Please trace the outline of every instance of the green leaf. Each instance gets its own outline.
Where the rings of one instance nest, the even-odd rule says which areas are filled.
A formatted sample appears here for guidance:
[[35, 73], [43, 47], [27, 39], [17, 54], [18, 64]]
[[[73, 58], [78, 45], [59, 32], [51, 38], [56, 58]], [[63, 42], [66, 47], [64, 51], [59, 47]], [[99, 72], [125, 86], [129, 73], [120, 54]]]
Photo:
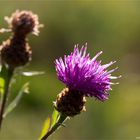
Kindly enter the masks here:
[[54, 125], [58, 120], [59, 112], [55, 109], [54, 109], [51, 119], [51, 127], [55, 126]]
[[2, 95], [4, 93], [5, 83], [7, 79], [8, 71], [8, 69], [3, 65], [4, 66], [0, 66], [0, 94]]
[[30, 72], [22, 72], [22, 75], [25, 76], [35, 76], [45, 74], [45, 72], [41, 71], [34, 71]]
[[20, 100], [23, 95], [23, 93], [29, 93], [29, 83], [28, 82], [24, 84], [18, 94], [13, 101], [9, 104], [4, 113], [3, 117], [5, 117], [12, 111], [14, 111], [12, 110], [16, 107]]
[[41, 139], [53, 126], [57, 123], [59, 114], [57, 110], [55, 108], [53, 112], [51, 117], [52, 118], [48, 117], [45, 122], [40, 136], [39, 140], [41, 140]]
[[47, 133], [50, 128], [51, 124], [51, 118], [49, 116], [45, 121], [43, 127], [39, 140], [41, 140], [42, 137]]
[[3, 94], [4, 92], [5, 79], [1, 77], [0, 78], [0, 94]]

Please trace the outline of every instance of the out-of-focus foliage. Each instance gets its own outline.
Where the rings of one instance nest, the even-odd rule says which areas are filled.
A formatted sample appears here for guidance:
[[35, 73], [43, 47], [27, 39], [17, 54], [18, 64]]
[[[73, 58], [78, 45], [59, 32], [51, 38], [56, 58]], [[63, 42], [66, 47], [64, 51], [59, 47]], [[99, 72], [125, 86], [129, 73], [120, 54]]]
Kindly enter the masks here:
[[0, 65], [1, 69], [0, 67], [0, 96], [3, 96], [5, 89], [5, 83], [7, 79], [6, 79], [8, 71], [6, 67], [5, 66], [1, 67]]
[[4, 114], [3, 115], [4, 118], [11, 112], [13, 111], [20, 101], [23, 95], [23, 93], [29, 93], [29, 83], [25, 83], [22, 87], [13, 101], [9, 104], [5, 110]]
[[[102, 59], [102, 63], [106, 63], [112, 60], [118, 60], [115, 65], [119, 66], [119, 70], [113, 75], [122, 75], [122, 79], [119, 79], [120, 84], [113, 87], [110, 98], [107, 102], [102, 103], [90, 98], [87, 103], [87, 111], [67, 122], [67, 127], [61, 129], [50, 138], [51, 139], [111, 139], [135, 139], [136, 137], [140, 137], [140, 111], [139, 107], [140, 99], [140, 11], [139, 13], [140, 5], [139, 1], [131, 1], [127, 0], [123, 1], [111, 0], [107, 1], [71, 0], [64, 1], [50, 0], [23, 0], [6, 0], [4, 1], [0, 1], [0, 29], [7, 26], [3, 19], [4, 16], [8, 16], [17, 9], [23, 9], [30, 10], [39, 15], [40, 21], [46, 26], [41, 31], [39, 37], [30, 37], [29, 41], [33, 50], [33, 60], [30, 65], [25, 68], [25, 71], [46, 71], [45, 75], [30, 77], [18, 76], [17, 81], [13, 83], [12, 96], [9, 100], [13, 99], [23, 83], [30, 80], [30, 94], [23, 97], [22, 100], [16, 109], [5, 119], [0, 139], [5, 140], [10, 140], [12, 139], [17, 140], [21, 139], [28, 140], [26, 139], [33, 140], [39, 137], [44, 120], [51, 114], [53, 110], [52, 101], [54, 101], [57, 94], [61, 91], [64, 86], [61, 82], [58, 81], [55, 72], [54, 59], [69, 53], [73, 48], [74, 44], [83, 44], [88, 41], [88, 50], [92, 56], [102, 49], [104, 53], [99, 59]], [[4, 34], [0, 34], [0, 38], [1, 42], [9, 36], [9, 32]]]

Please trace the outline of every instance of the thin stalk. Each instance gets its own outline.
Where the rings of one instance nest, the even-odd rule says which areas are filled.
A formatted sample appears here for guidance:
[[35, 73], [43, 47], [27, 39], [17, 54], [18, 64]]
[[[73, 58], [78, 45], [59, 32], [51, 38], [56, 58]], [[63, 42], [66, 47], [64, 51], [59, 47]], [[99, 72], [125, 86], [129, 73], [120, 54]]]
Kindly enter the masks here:
[[0, 110], [0, 128], [1, 130], [3, 119], [3, 115], [5, 110], [5, 106], [6, 104], [9, 91], [10, 84], [11, 78], [12, 78], [14, 69], [12, 68], [8, 68], [7, 71], [7, 73], [5, 77], [4, 76], [5, 81], [4, 90], [2, 101], [1, 107]]
[[55, 132], [59, 127], [63, 125], [63, 123], [67, 118], [67, 116], [62, 114], [61, 114], [59, 118], [59, 119], [55, 125], [54, 123], [54, 125], [41, 139], [41, 140], [45, 140]]

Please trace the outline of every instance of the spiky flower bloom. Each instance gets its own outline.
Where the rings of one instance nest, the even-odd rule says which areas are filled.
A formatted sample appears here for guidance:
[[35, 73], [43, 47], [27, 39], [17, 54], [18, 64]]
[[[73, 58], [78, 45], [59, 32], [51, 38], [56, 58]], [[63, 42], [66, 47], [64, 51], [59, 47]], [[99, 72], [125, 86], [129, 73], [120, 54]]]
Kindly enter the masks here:
[[[103, 101], [107, 100], [109, 95], [108, 91], [111, 90], [111, 84], [113, 84], [109, 81], [112, 79], [116, 79], [118, 77], [114, 77], [110, 74], [116, 70], [114, 69], [107, 71], [106, 67], [107, 68], [115, 62], [111, 62], [107, 64], [101, 65], [101, 61], [96, 60], [98, 56], [102, 53], [102, 51], [98, 53], [91, 59], [89, 55], [90, 54], [86, 54], [87, 46], [87, 44], [84, 46], [79, 50], [77, 44], [74, 49], [74, 50], [71, 54], [67, 56], [65, 54], [64, 59], [60, 58], [55, 61], [57, 74], [60, 81], [62, 81], [66, 86], [69, 90], [64, 95], [64, 90], [59, 94], [55, 103], [55, 106], [57, 110], [69, 116], [73, 116], [80, 113], [80, 111], [82, 111], [84, 107], [83, 101], [84, 97], [95, 97], [101, 101]], [[75, 96], [83, 97], [81, 100], [80, 104], [76, 103], [79, 108], [75, 111], [73, 111], [76, 105], [73, 105]], [[65, 95], [69, 94], [73, 95], [68, 98]], [[81, 108], [82, 104], [83, 108]], [[71, 112], [69, 113], [66, 112]]]
[[4, 41], [0, 47], [0, 50], [2, 63], [7, 64], [11, 67], [15, 68], [16, 67], [22, 66], [28, 63], [31, 59], [32, 52], [31, 48], [28, 43], [28, 41], [26, 38], [29, 33], [34, 33], [32, 34], [38, 35], [39, 31], [39, 28], [43, 26], [40, 23], [39, 25], [38, 17], [35, 13], [34, 15], [31, 11], [24, 11], [26, 10], [20, 11], [18, 10], [12, 14], [11, 17], [5, 17], [6, 21], [7, 21], [9, 26], [9, 30], [5, 29], [2, 29], [1, 32], [10, 31], [12, 32], [12, 34], [10, 38], [6, 41]]

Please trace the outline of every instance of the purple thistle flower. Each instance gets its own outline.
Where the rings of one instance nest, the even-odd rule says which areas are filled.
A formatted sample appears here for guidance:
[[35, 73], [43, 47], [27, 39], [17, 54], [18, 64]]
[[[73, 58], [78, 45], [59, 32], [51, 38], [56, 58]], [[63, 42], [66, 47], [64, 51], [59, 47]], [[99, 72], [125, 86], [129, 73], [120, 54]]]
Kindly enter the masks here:
[[101, 65], [101, 61], [98, 61], [96, 60], [98, 56], [102, 53], [102, 51], [98, 53], [91, 59], [88, 53], [86, 55], [87, 45], [86, 43], [79, 51], [78, 46], [79, 45], [75, 45], [74, 51], [69, 55], [65, 55], [63, 60], [62, 58], [56, 59], [55, 63], [56, 65], [56, 69], [59, 80], [66, 84], [67, 87], [71, 90], [80, 91], [78, 92], [84, 95], [84, 96], [91, 97], [95, 96], [94, 97], [102, 101], [107, 100], [109, 95], [108, 91], [111, 90], [111, 84], [115, 84], [110, 82], [111, 79], [117, 79], [118, 77], [111, 76], [111, 73], [115, 71], [117, 68], [107, 71], [107, 68], [113, 64], [115, 63], [115, 61], [107, 64]]

